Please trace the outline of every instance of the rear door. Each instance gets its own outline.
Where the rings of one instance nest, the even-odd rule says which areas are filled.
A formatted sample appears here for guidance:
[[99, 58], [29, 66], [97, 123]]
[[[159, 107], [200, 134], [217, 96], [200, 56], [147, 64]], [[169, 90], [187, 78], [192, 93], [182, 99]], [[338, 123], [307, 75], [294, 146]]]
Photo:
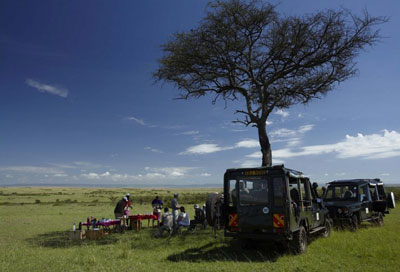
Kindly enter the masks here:
[[244, 231], [260, 231], [272, 228], [271, 197], [271, 181], [264, 176], [262, 177], [254, 177], [248, 178], [244, 177], [237, 180], [238, 196], [237, 208], [238, 214], [238, 226]]

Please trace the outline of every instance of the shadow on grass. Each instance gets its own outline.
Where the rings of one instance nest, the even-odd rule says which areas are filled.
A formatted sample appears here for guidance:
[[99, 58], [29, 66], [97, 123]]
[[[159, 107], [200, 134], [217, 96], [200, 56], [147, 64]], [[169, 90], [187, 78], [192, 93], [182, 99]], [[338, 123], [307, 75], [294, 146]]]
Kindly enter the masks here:
[[179, 262], [183, 261], [192, 262], [212, 262], [223, 261], [246, 262], [274, 262], [281, 256], [289, 252], [281, 245], [261, 243], [252, 243], [250, 248], [244, 249], [238, 240], [232, 240], [228, 242], [220, 243], [211, 242], [203, 246], [195, 248], [190, 248], [180, 253], [169, 255], [166, 259], [172, 262]]
[[103, 239], [97, 240], [71, 240], [68, 236], [68, 232], [64, 231], [55, 231], [57, 232], [52, 232], [38, 235], [32, 238], [27, 239], [28, 243], [34, 246], [42, 247], [55, 248], [67, 248], [84, 245], [106, 245], [116, 243], [119, 239], [114, 235], [106, 235]]

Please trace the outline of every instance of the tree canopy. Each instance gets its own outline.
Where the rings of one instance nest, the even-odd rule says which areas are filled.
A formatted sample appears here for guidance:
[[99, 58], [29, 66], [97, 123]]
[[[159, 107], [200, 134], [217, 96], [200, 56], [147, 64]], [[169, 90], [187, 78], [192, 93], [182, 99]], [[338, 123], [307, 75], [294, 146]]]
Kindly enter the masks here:
[[162, 45], [163, 55], [159, 61], [159, 68], [153, 73], [156, 80], [172, 83], [180, 90], [179, 99], [197, 98], [208, 94], [213, 95], [213, 102], [220, 98], [226, 101], [244, 98], [244, 107], [237, 110], [244, 117], [233, 121], [257, 127], [262, 156], [262, 165], [272, 165], [271, 145], [266, 132], [266, 121], [271, 112], [275, 109], [287, 108], [295, 104], [307, 104], [310, 100], [322, 97], [339, 83], [345, 81], [357, 73], [355, 58], [367, 46], [371, 46], [380, 40], [379, 30], [374, 30], [375, 26], [386, 21], [385, 17], [372, 17], [365, 10], [361, 16], [357, 16], [346, 10], [325, 10], [312, 14], [300, 16], [283, 16], [278, 13], [275, 6], [259, 1], [228, 0], [210, 3], [205, 17], [196, 28], [186, 32], [175, 33], [169, 41]]

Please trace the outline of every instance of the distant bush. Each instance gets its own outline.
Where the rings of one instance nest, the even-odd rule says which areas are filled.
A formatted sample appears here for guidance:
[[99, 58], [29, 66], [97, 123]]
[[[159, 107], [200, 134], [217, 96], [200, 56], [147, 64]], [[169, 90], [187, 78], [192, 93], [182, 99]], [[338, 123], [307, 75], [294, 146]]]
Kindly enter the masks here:
[[36, 199], [35, 202], [35, 204], [40, 204], [42, 202], [38, 199]]

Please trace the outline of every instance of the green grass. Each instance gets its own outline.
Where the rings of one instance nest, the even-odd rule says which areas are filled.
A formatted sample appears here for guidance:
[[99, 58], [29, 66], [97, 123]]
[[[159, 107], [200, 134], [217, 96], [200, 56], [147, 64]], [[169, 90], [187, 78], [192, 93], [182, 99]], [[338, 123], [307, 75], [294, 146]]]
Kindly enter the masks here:
[[[123, 189], [42, 188], [1, 188], [0, 196], [0, 271], [398, 271], [400, 266], [400, 238], [399, 234], [400, 210], [395, 208], [385, 219], [385, 226], [380, 228], [365, 223], [358, 232], [336, 231], [327, 239], [317, 238], [312, 240], [305, 255], [294, 256], [274, 245], [259, 244], [248, 250], [242, 251], [237, 241], [224, 237], [221, 232], [215, 241], [210, 229], [172, 238], [153, 239], [154, 229], [146, 228], [139, 232], [129, 231], [123, 234], [114, 233], [101, 240], [95, 241], [72, 241], [67, 238], [67, 233], [72, 227], [73, 222], [85, 221], [87, 216], [112, 218], [115, 200], [120, 198], [127, 192], [131, 192], [134, 202], [134, 213], [145, 213], [151, 211], [151, 205], [145, 203], [154, 197], [155, 192], [168, 202], [175, 190]], [[188, 209], [190, 216], [193, 217], [193, 200], [202, 203], [207, 192], [216, 189], [180, 190], [181, 201]], [[143, 197], [140, 205], [139, 197]]]

